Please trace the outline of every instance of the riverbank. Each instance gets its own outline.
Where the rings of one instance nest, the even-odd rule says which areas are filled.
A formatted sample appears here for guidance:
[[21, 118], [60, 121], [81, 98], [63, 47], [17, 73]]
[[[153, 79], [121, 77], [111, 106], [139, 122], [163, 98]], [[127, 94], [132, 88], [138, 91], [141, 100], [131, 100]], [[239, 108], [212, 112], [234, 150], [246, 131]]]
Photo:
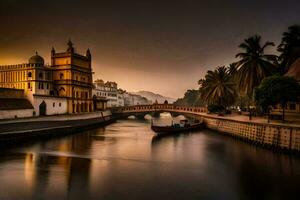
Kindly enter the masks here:
[[258, 145], [276, 150], [281, 150], [287, 152], [300, 152], [300, 125], [296, 123], [291, 122], [287, 122], [283, 123], [279, 121], [273, 121], [268, 123], [266, 119], [262, 118], [252, 118], [252, 120], [245, 116], [235, 116], [231, 115], [223, 116], [219, 116], [210, 114], [187, 112], [186, 115], [191, 115], [199, 119], [202, 119], [206, 125], [208, 129], [214, 130], [227, 135]]
[[230, 115], [220, 116], [212, 114], [207, 114], [207, 109], [204, 107], [192, 107], [176, 106], [168, 104], [156, 104], [152, 105], [142, 105], [126, 107], [121, 107], [114, 110], [115, 115], [120, 117], [124, 117], [132, 115], [137, 116], [143, 116], [150, 113], [170, 112], [176, 114], [190, 115], [194, 118], [197, 118], [204, 121], [207, 128], [232, 136], [232, 137], [241, 139], [259, 145], [279, 150], [283, 150], [289, 152], [300, 152], [300, 126], [299, 122], [286, 122], [276, 121], [272, 120], [269, 124], [266, 118], [258, 117], [253, 117], [251, 121], [247, 116], [239, 115]]
[[8, 142], [36, 137], [52, 136], [68, 134], [76, 132], [83, 129], [88, 129], [97, 126], [102, 126], [110, 123], [114, 121], [114, 119], [110, 111], [105, 111], [101, 112], [97, 112], [78, 114], [62, 115], [22, 119], [6, 120], [0, 121], [0, 142]]

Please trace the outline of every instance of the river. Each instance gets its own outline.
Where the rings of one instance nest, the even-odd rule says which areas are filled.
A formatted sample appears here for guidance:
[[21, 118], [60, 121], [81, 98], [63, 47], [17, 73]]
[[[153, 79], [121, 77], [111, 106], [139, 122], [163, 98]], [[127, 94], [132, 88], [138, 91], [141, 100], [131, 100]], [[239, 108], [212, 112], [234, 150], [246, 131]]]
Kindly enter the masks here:
[[[213, 131], [207, 130], [173, 136], [157, 138], [151, 130], [149, 120], [126, 119], [107, 126], [67, 136], [36, 141], [10, 148], [1, 150], [0, 165], [0, 199], [50, 199], [101, 199], [105, 200], [116, 199], [134, 199], [138, 200], [171, 199], [300, 199], [300, 161], [299, 157], [280, 154], [236, 140]], [[167, 116], [162, 116], [156, 120], [160, 123], [169, 123], [171, 119]]]

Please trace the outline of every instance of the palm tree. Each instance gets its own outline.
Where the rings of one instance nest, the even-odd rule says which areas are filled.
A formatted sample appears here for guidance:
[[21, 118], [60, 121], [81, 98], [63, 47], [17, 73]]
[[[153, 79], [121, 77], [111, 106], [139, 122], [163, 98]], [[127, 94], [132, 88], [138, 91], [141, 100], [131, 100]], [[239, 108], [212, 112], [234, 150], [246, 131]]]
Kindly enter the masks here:
[[283, 35], [282, 40], [277, 50], [281, 53], [279, 57], [280, 64], [282, 68], [284, 71], [282, 72], [286, 72], [288, 70], [289, 66], [291, 66], [296, 59], [300, 57], [300, 25], [295, 25], [288, 27], [288, 31], [283, 33]]
[[202, 99], [206, 101], [209, 105], [219, 105], [225, 108], [230, 105], [234, 103], [236, 96], [236, 92], [235, 83], [233, 82], [229, 73], [225, 66], [221, 66], [223, 67], [218, 67], [216, 70], [212, 71], [209, 70], [206, 75], [204, 80], [200, 81], [202, 82], [200, 89], [200, 95]]
[[229, 64], [228, 68], [228, 72], [234, 82], [235, 81], [237, 80], [238, 69], [237, 71], [237, 63], [232, 63], [230, 64]]
[[262, 80], [264, 78], [272, 74], [276, 69], [274, 64], [277, 60], [277, 56], [273, 55], [268, 55], [264, 53], [265, 49], [270, 46], [274, 46], [274, 43], [268, 41], [261, 46], [261, 38], [259, 35], [255, 35], [244, 40], [245, 41], [238, 46], [245, 52], [237, 53], [236, 57], [241, 59], [237, 62], [238, 70], [238, 87], [241, 93], [247, 95], [251, 99], [253, 95], [254, 88], [258, 86]]

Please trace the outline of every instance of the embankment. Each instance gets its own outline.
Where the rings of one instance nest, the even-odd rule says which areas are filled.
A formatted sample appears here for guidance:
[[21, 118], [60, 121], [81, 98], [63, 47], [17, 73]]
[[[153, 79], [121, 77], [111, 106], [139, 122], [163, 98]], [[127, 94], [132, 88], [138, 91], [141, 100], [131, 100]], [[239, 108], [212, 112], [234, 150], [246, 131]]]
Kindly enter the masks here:
[[290, 152], [300, 152], [300, 125], [289, 124], [275, 123], [254, 122], [231, 119], [228, 117], [224, 117], [212, 116], [205, 114], [195, 114], [189, 113], [189, 115], [193, 115], [200, 119], [201, 118], [205, 123], [207, 128], [223, 133], [230, 136], [244, 140], [259, 145], [271, 148], [277, 150], [284, 150]]
[[80, 131], [98, 126], [104, 125], [110, 123], [114, 121], [110, 111], [105, 111], [101, 112], [98, 112], [79, 114], [51, 116], [47, 117], [42, 117], [26, 119], [0, 121], [0, 142], [11, 142], [24, 139], [36, 137], [53, 136], [68, 134]]

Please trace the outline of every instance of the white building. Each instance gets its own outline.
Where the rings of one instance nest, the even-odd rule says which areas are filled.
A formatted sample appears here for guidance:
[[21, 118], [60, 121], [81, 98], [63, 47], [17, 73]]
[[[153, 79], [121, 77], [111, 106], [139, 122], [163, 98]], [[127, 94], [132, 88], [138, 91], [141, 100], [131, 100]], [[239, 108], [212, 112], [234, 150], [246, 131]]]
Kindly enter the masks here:
[[126, 93], [126, 91], [121, 90], [123, 89], [118, 89], [117, 98], [118, 96], [118, 107], [126, 106], [125, 105], [124, 93]]
[[28, 117], [33, 117], [35, 112], [33, 107], [29, 100], [25, 98], [24, 90], [20, 89], [6, 88], [0, 88], [0, 120], [3, 119], [21, 118]]
[[94, 97], [106, 98], [107, 100], [107, 107], [117, 107], [118, 105], [118, 92], [117, 83], [108, 81], [105, 84], [103, 80], [99, 79], [96, 79], [98, 80], [94, 81], [94, 87], [92, 92]]

